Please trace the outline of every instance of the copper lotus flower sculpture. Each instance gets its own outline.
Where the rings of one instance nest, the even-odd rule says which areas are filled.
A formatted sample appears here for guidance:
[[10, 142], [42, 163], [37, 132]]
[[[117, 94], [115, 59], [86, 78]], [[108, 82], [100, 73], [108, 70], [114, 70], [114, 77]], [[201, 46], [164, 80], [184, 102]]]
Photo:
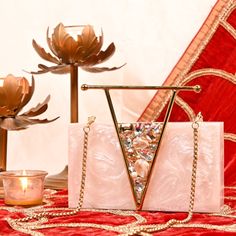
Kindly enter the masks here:
[[41, 58], [50, 62], [57, 64], [56, 66], [52, 66], [50, 67], [40, 64], [38, 66], [40, 70], [37, 72], [31, 72], [36, 74], [49, 72], [58, 73], [65, 73], [69, 72], [69, 65], [76, 65], [86, 71], [91, 72], [99, 72], [115, 70], [120, 68], [125, 65], [118, 67], [114, 67], [110, 68], [106, 67], [93, 67], [96, 65], [104, 62], [110, 58], [115, 52], [115, 47], [114, 42], [110, 44], [104, 52], [101, 49], [103, 45], [103, 32], [98, 38], [95, 34], [93, 27], [89, 25], [83, 26], [82, 33], [77, 35], [76, 41], [66, 30], [67, 26], [66, 28], [61, 22], [55, 28], [51, 38], [48, 36], [49, 32], [49, 28], [47, 31], [47, 42], [52, 54], [46, 52], [42, 47], [37, 44], [34, 39], [32, 43], [34, 48]]
[[39, 104], [35, 107], [24, 113], [19, 116], [19, 113], [22, 109], [30, 100], [33, 94], [34, 90], [34, 79], [32, 76], [32, 84], [30, 87], [28, 80], [23, 77], [14, 77], [13, 75], [9, 75], [5, 78], [0, 78], [0, 81], [3, 81], [2, 86], [0, 86], [0, 128], [8, 130], [17, 130], [26, 129], [30, 125], [41, 123], [46, 123], [51, 122], [58, 118], [58, 117], [52, 120], [42, 119], [44, 120], [36, 119], [31, 118], [41, 114], [47, 110], [49, 100], [50, 96], [47, 97], [43, 103]]

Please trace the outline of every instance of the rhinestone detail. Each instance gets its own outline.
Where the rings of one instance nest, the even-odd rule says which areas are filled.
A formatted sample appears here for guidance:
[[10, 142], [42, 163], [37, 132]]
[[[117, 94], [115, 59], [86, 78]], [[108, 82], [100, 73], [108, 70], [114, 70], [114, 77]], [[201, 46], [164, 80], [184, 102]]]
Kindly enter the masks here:
[[119, 123], [119, 133], [122, 144], [124, 148], [126, 161], [128, 164], [128, 171], [131, 180], [137, 203], [141, 202], [146, 185], [148, 181], [150, 171], [158, 145], [162, 128], [162, 123], [153, 122], [147, 123], [138, 122], [136, 123]]

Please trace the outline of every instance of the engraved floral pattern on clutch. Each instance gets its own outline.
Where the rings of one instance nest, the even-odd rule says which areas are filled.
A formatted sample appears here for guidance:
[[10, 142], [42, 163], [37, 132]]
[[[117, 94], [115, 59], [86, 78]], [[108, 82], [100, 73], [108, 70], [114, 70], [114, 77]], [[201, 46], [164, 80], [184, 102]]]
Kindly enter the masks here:
[[119, 132], [125, 152], [125, 158], [132, 186], [134, 190], [136, 200], [139, 204], [142, 200], [149, 177], [149, 173], [154, 160], [160, 137], [161, 131], [163, 126], [162, 123], [155, 123], [151, 122], [149, 123], [144, 123], [138, 122], [136, 123], [122, 123], [118, 124], [119, 128]]

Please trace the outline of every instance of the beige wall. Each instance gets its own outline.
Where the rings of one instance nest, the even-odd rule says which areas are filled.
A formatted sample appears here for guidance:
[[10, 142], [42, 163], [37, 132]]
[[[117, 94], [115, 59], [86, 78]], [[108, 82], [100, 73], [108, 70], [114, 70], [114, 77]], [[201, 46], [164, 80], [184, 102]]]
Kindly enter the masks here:
[[[105, 36], [105, 47], [114, 40], [117, 50], [113, 58], [105, 64], [118, 66], [127, 61], [127, 66], [117, 71], [95, 74], [79, 71], [80, 83], [101, 84], [161, 85], [202, 24], [217, 0], [172, 0], [168, 1], [164, 0], [74, 0], [0, 0], [0, 27], [1, 31], [0, 46], [0, 77], [6, 76], [9, 72], [15, 75], [22, 75], [30, 78], [30, 76], [21, 70], [36, 70], [37, 64], [43, 62], [35, 52], [31, 44], [33, 37], [42, 46], [46, 47], [46, 30], [48, 26], [54, 28], [60, 21], [66, 25], [79, 24], [91, 24], [102, 28]], [[16, 132], [12, 131], [9, 135], [8, 158], [8, 169], [43, 169], [55, 174], [62, 169], [67, 162], [67, 126], [70, 118], [69, 111], [69, 76], [46, 74], [36, 76], [36, 91], [28, 107], [35, 105], [43, 100], [48, 94], [52, 95], [48, 110], [44, 116], [50, 118], [60, 116], [59, 120], [51, 124], [32, 127], [25, 131]], [[114, 94], [115, 103], [118, 104], [119, 118], [123, 121], [135, 121], [149, 100], [153, 96], [151, 91], [124, 94], [118, 93]], [[112, 122], [104, 98], [104, 94], [100, 91], [80, 92], [80, 122], [85, 122], [87, 115], [96, 115], [98, 122]]]

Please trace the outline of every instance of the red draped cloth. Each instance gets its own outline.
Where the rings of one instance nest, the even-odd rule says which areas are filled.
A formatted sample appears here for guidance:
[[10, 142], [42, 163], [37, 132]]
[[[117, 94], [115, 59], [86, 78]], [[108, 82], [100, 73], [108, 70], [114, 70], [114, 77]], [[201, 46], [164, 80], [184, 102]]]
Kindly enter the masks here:
[[[236, 125], [236, 105], [235, 86], [236, 80], [235, 76], [236, 68], [236, 1], [219, 0], [214, 7], [202, 27], [185, 52], [163, 85], [192, 85], [199, 84], [202, 88], [202, 92], [198, 94], [187, 92], [179, 92], [171, 116], [170, 120], [175, 121], [187, 121], [192, 120], [197, 113], [201, 111], [205, 121], [223, 121], [225, 128], [224, 134], [225, 144], [225, 186], [224, 207], [220, 213], [216, 214], [204, 214], [194, 213], [192, 219], [188, 223], [180, 225], [175, 225], [169, 229], [157, 232], [153, 227], [151, 233], [155, 235], [236, 235]], [[35, 235], [65, 235], [69, 236], [82, 235], [149, 235], [147, 231], [149, 223], [158, 227], [173, 218], [182, 219], [186, 217], [187, 213], [141, 212], [133, 212], [84, 210], [74, 215], [59, 217], [48, 217], [48, 222], [37, 222], [31, 229], [26, 227], [26, 223], [23, 223], [21, 227], [15, 225], [8, 219], [15, 219], [24, 217], [33, 213], [43, 212], [47, 211], [54, 212], [65, 212], [68, 205], [67, 198], [67, 191], [62, 191], [58, 192], [47, 192], [45, 196], [45, 205], [35, 208], [28, 209], [13, 207], [6, 207], [1, 199], [0, 202], [0, 235], [15, 235], [19, 236], [28, 234]], [[170, 94], [162, 90], [157, 92], [139, 119], [141, 121], [151, 121], [163, 118], [168, 100]], [[133, 231], [137, 225], [144, 225], [136, 231]]]
[[[205, 121], [224, 121], [225, 157], [225, 186], [236, 186], [236, 101], [236, 32], [236, 1], [218, 1], [205, 23], [163, 85], [194, 85], [199, 84], [203, 91], [199, 94], [187, 92], [179, 92], [171, 114], [170, 121], [187, 121], [192, 120], [197, 113], [201, 112]], [[163, 120], [165, 113], [165, 105], [169, 97], [168, 92], [156, 92], [156, 94], [143, 113], [140, 118], [141, 121], [154, 120]], [[219, 7], [222, 7], [220, 11]]]

